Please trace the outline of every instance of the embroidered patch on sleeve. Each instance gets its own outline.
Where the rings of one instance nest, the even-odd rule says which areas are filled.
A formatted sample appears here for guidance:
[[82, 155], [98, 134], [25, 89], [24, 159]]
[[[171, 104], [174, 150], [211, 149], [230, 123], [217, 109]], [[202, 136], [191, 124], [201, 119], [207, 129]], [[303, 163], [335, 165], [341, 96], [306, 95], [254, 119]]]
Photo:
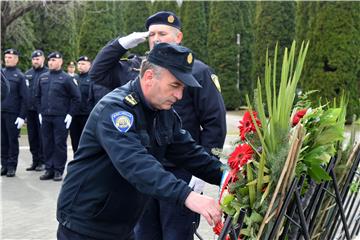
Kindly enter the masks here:
[[130, 113], [126, 111], [118, 111], [120, 112], [113, 113], [111, 116], [112, 121], [117, 130], [123, 133], [127, 132], [131, 127], [133, 123], [134, 119], [133, 115]]

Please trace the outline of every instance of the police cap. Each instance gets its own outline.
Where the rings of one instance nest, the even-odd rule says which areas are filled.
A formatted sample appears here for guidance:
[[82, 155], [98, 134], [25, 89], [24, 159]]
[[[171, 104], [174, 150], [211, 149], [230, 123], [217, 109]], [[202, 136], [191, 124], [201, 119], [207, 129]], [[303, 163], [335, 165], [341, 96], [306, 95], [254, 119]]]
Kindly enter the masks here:
[[58, 58], [58, 59], [62, 58], [62, 54], [60, 52], [56, 51], [53, 52], [48, 55], [48, 59], [54, 58]]
[[86, 61], [91, 62], [90, 58], [86, 56], [80, 56], [77, 61], [77, 62], [82, 61]]
[[165, 68], [171, 72], [178, 80], [182, 82], [186, 85], [192, 87], [201, 87], [201, 86], [192, 74], [192, 68], [194, 63], [194, 59], [191, 50], [183, 46], [178, 45], [174, 44], [164, 43], [160, 43], [155, 45], [153, 49], [150, 52], [148, 56], [148, 61], [152, 63], [160, 66]]
[[36, 50], [32, 52], [31, 57], [32, 58], [37, 57], [44, 56], [44, 52], [41, 50]]
[[20, 55], [18, 51], [16, 49], [10, 48], [11, 49], [7, 49], [4, 51], [4, 55], [7, 54], [11, 54], [19, 56]]
[[181, 24], [180, 20], [173, 12], [165, 11], [160, 11], [149, 17], [146, 21], [145, 26], [148, 31], [149, 29], [149, 27], [154, 24], [162, 24], [171, 26], [176, 28], [179, 29], [181, 28]]

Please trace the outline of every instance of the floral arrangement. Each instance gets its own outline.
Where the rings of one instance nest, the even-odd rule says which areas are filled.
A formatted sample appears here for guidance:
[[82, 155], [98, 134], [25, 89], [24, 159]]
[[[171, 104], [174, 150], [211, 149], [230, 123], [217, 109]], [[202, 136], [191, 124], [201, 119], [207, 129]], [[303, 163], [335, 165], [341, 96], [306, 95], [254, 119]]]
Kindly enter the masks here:
[[[274, 65], [269, 61], [267, 52], [265, 67], [265, 104], [263, 101], [262, 86], [259, 78], [255, 92], [255, 108], [250, 102], [247, 96], [248, 109], [239, 123], [239, 139], [235, 143], [234, 149], [227, 159], [228, 174], [222, 185], [219, 198], [223, 211], [228, 215], [232, 216], [235, 225], [242, 208], [248, 210], [238, 239], [265, 239], [271, 229], [271, 220], [275, 216], [290, 183], [295, 176], [307, 175], [316, 181], [328, 181], [329, 177], [323, 167], [336, 152], [336, 142], [342, 139], [343, 135], [345, 119], [345, 99], [341, 101], [340, 107], [320, 106], [312, 109], [306, 93], [295, 105], [296, 89], [300, 77], [308, 46], [303, 43], [299, 51], [297, 61], [295, 65], [295, 41], [290, 50], [285, 48], [280, 82], [278, 90], [276, 84], [277, 45], [275, 49]], [[218, 223], [214, 228], [214, 233], [219, 235], [224, 223]]]

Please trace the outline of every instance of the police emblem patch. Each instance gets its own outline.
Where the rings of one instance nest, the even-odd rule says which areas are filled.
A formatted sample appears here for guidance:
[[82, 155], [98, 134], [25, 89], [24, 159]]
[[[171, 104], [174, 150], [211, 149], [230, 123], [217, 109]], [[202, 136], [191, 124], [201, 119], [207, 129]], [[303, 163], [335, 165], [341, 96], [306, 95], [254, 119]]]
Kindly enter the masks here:
[[117, 130], [118, 130], [123, 133], [127, 132], [131, 127], [133, 123], [134, 119], [133, 115], [130, 113], [126, 111], [118, 111], [120, 112], [113, 113], [111, 116], [112, 121]]
[[221, 88], [218, 78], [218, 76], [214, 74], [211, 74], [211, 78], [212, 80], [219, 92], [221, 92]]

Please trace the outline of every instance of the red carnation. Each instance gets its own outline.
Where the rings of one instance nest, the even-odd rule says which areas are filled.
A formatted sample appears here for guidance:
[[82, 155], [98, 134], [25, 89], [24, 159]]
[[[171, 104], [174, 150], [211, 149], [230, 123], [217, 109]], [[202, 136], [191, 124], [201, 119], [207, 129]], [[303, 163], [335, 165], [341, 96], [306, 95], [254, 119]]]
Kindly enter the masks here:
[[[241, 140], [245, 141], [245, 137], [246, 133], [253, 132], [257, 131], [256, 130], [256, 128], [251, 118], [250, 112], [248, 111], [247, 110], [244, 114], [243, 119], [239, 122], [240, 124], [238, 128], [240, 129], [240, 134]], [[258, 126], [261, 127], [261, 123], [259, 119], [257, 117], [257, 112], [253, 111], [252, 114]]]
[[296, 112], [294, 118], [293, 116], [292, 126], [296, 126], [299, 122], [301, 118], [303, 118], [307, 111], [307, 109], [302, 109]]
[[230, 156], [228, 160], [228, 165], [229, 163], [230, 168], [238, 170], [244, 165], [248, 162], [248, 160], [252, 158], [252, 155], [254, 152], [251, 146], [247, 144], [242, 144], [238, 145]]

